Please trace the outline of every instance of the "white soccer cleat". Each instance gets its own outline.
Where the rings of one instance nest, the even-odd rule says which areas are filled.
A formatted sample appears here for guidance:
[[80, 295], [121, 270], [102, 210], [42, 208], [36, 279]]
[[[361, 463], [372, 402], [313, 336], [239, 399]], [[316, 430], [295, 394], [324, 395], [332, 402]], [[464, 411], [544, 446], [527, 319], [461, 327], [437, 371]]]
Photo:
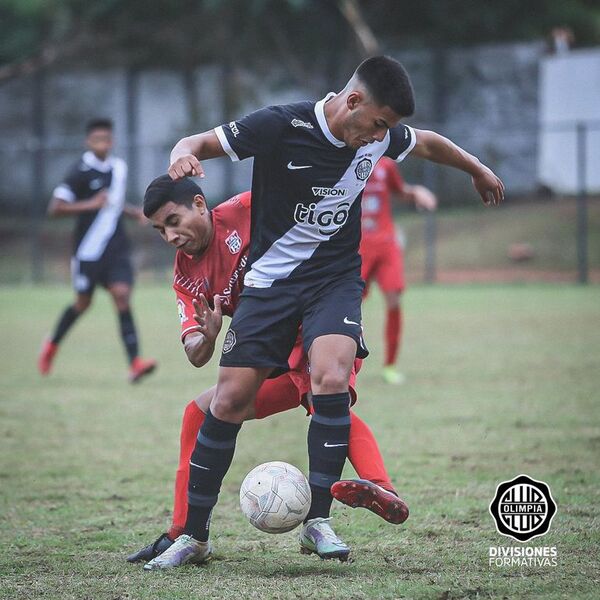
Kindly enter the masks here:
[[300, 550], [302, 554], [309, 554], [316, 553], [321, 559], [332, 559], [337, 558], [343, 562], [347, 561], [350, 553], [350, 549], [335, 533], [329, 524], [330, 518], [317, 517], [309, 520], [303, 525], [299, 538], [300, 542]]
[[198, 564], [206, 562], [212, 558], [212, 547], [210, 542], [201, 542], [196, 540], [190, 536], [185, 534], [178, 537], [172, 545], [161, 554], [143, 566], [145, 570], [157, 570], [173, 568], [189, 563], [194, 564]]

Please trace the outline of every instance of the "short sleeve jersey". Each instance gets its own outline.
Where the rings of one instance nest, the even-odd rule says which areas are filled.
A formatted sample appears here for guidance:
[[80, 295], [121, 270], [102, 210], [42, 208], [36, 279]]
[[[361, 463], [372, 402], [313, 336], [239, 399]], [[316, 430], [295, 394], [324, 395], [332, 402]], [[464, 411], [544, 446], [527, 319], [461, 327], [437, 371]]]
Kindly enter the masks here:
[[245, 285], [264, 288], [294, 282], [310, 283], [360, 273], [360, 258], [358, 253], [361, 231], [361, 212], [360, 201], [365, 184], [375, 164], [384, 155], [400, 162], [415, 145], [415, 132], [408, 126], [400, 125], [388, 131], [383, 141], [369, 144], [358, 149], [352, 149], [332, 134], [325, 118], [324, 105], [335, 94], [331, 93], [318, 102], [303, 102], [264, 108], [236, 121], [217, 127], [215, 132], [224, 150], [235, 161], [254, 156], [252, 187], [252, 236]]
[[83, 212], [77, 216], [74, 234], [73, 254], [81, 261], [98, 261], [109, 253], [115, 252], [128, 251], [129, 245], [121, 217], [125, 200], [127, 173], [126, 162], [113, 156], [101, 162], [93, 153], [87, 151], [69, 172], [63, 182], [54, 189], [53, 196], [69, 203], [87, 200], [102, 190], [107, 190], [108, 199], [105, 205], [98, 211]]
[[210, 305], [214, 307], [214, 295], [220, 295], [223, 315], [231, 317], [238, 303], [243, 286], [243, 274], [246, 267], [250, 240], [250, 192], [245, 192], [230, 199], [214, 208], [211, 212], [213, 228], [213, 236], [207, 249], [198, 257], [190, 256], [179, 250], [175, 258], [173, 287], [177, 297], [178, 312], [181, 323], [181, 335], [182, 339], [191, 331], [196, 330], [197, 324], [193, 318], [194, 312], [192, 301], [202, 293]]
[[362, 243], [392, 240], [395, 235], [391, 202], [391, 193], [402, 193], [404, 181], [398, 170], [396, 163], [389, 158], [383, 157], [377, 164], [369, 178], [363, 193], [362, 206]]

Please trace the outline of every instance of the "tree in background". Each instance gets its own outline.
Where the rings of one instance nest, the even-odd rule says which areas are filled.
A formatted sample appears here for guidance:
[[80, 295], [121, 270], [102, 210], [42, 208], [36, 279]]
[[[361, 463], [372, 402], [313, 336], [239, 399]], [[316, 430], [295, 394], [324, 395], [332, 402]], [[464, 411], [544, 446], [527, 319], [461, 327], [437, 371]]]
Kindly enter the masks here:
[[0, 0], [0, 80], [24, 74], [52, 63], [105, 65], [190, 67], [201, 63], [231, 61], [242, 66], [253, 66], [276, 55], [284, 63], [291, 76], [306, 83], [318, 75], [333, 81], [362, 55], [371, 54], [387, 46], [464, 45], [517, 40], [543, 39], [554, 26], [566, 26], [572, 29], [579, 45], [600, 44], [600, 6], [596, 0], [483, 0], [479, 2], [435, 0], [241, 0], [159, 0], [155, 2], [138, 0]]

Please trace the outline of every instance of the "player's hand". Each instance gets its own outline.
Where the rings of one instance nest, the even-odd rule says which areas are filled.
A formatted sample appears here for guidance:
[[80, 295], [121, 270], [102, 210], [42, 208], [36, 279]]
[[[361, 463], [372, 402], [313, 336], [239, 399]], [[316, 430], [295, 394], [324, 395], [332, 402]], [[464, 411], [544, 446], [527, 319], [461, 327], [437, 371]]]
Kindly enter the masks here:
[[437, 198], [434, 193], [424, 186], [418, 185], [413, 186], [414, 201], [415, 205], [418, 210], [434, 211], [437, 207]]
[[492, 205], [497, 206], [504, 200], [504, 184], [489, 168], [482, 164], [479, 173], [472, 177], [473, 184], [475, 188], [480, 195], [484, 204], [488, 206]]
[[138, 208], [135, 213], [134, 217], [138, 224], [142, 226], [146, 226], [149, 225], [150, 221], [144, 214], [142, 210]]
[[192, 154], [186, 154], [176, 159], [169, 167], [168, 174], [174, 180], [178, 180], [188, 176], [195, 176], [204, 177], [204, 170], [199, 160]]
[[193, 299], [193, 304], [195, 311], [193, 317], [198, 325], [198, 331], [203, 334], [208, 341], [213, 342], [220, 332], [222, 325], [222, 320], [221, 299], [219, 295], [214, 295], [214, 309], [211, 309], [204, 295], [200, 294], [198, 299]]

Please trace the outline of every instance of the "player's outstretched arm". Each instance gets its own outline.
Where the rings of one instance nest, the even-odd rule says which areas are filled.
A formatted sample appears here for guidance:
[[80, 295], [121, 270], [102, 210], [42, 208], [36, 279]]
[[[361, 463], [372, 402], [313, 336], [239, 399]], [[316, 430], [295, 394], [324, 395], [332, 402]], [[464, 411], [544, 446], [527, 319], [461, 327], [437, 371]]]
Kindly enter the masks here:
[[499, 205], [504, 198], [504, 184], [491, 170], [480, 162], [477, 158], [455, 144], [447, 138], [431, 131], [421, 130], [415, 130], [416, 136], [416, 144], [411, 154], [436, 162], [460, 169], [471, 175], [474, 187], [481, 197], [484, 205]]
[[126, 203], [123, 207], [123, 214], [128, 217], [136, 221], [141, 225], [147, 225], [150, 221], [145, 217], [141, 208], [137, 206], [132, 204]]
[[227, 155], [213, 130], [202, 133], [183, 138], [176, 144], [171, 152], [168, 172], [173, 180], [177, 180], [187, 176], [195, 176], [204, 177], [204, 171], [200, 161], [205, 159], [209, 159]]
[[222, 319], [221, 300], [219, 295], [214, 295], [214, 309], [211, 309], [204, 295], [200, 293], [199, 300], [193, 300], [194, 309], [195, 309], [194, 319], [198, 325], [196, 330], [189, 333], [185, 338], [184, 343], [184, 347], [189, 360], [195, 367], [202, 367], [210, 360], [214, 352], [216, 339], [222, 327]]
[[101, 190], [89, 199], [76, 202], [68, 202], [60, 198], [54, 197], [51, 200], [47, 212], [50, 217], [60, 217], [76, 215], [86, 212], [91, 212], [100, 210], [107, 203], [108, 195], [106, 190]]

